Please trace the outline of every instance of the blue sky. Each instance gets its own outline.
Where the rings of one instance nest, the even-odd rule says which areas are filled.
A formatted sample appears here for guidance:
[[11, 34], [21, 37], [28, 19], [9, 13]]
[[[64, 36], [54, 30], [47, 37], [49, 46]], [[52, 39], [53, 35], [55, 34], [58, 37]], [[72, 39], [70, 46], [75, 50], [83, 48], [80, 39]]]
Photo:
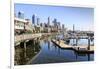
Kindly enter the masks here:
[[16, 14], [17, 15], [19, 11], [23, 11], [24, 13], [25, 18], [27, 18], [31, 20], [32, 20], [32, 15], [34, 14], [38, 17], [40, 18], [40, 22], [47, 22], [47, 18], [50, 16], [51, 23], [53, 19], [56, 18], [58, 22], [62, 22], [60, 23], [65, 25], [65, 27], [69, 28], [67, 29], [72, 29], [74, 23], [75, 27], [75, 29], [78, 30], [94, 30], [93, 26], [94, 22], [94, 10], [93, 8], [89, 8], [75, 7], [60, 6], [41, 5], [27, 4], [19, 4], [17, 3], [16, 2], [14, 11]]

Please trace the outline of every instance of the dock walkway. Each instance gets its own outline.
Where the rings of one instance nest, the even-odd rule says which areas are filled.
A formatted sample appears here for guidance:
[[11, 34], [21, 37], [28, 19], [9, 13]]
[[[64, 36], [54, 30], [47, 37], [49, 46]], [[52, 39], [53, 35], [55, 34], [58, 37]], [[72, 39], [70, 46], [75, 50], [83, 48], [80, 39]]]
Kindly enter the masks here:
[[31, 39], [39, 37], [41, 37], [41, 34], [39, 33], [37, 34], [26, 34], [14, 36], [16, 37], [14, 39], [16, 43], [17, 42], [24, 40]]
[[82, 53], [94, 53], [94, 46], [90, 46], [90, 49], [88, 51], [88, 46], [73, 46], [65, 44], [65, 41], [61, 40], [58, 41], [54, 39], [52, 39], [52, 42], [61, 48], [70, 49], [72, 49], [77, 52]]

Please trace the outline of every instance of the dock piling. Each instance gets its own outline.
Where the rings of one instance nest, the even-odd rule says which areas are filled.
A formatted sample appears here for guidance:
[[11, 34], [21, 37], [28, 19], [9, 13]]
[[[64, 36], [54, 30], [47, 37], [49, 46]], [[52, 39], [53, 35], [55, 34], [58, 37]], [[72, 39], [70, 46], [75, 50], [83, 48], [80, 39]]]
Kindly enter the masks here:
[[88, 50], [90, 50], [90, 36], [88, 39]]

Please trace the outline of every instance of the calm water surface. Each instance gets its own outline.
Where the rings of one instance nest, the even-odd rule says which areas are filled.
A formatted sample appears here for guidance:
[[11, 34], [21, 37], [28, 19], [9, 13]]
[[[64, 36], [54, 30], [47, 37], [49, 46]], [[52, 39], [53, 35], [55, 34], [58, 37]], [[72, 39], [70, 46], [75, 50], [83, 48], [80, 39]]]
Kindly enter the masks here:
[[[55, 63], [66, 62], [70, 62], [85, 61], [93, 61], [94, 59], [94, 54], [79, 54], [72, 50], [64, 49], [59, 48], [59, 47], [52, 43], [50, 38], [47, 39], [46, 37], [45, 39], [39, 40], [36, 42], [32, 41], [34, 42], [31, 41], [31, 42], [27, 44], [27, 48], [26, 48], [27, 50], [25, 51], [22, 47], [21, 49], [18, 45], [15, 49], [15, 65], [19, 65], [30, 64], [35, 64], [50, 63]], [[85, 41], [87, 40], [80, 40], [80, 42], [84, 41], [83, 42], [82, 44], [86, 43]]]

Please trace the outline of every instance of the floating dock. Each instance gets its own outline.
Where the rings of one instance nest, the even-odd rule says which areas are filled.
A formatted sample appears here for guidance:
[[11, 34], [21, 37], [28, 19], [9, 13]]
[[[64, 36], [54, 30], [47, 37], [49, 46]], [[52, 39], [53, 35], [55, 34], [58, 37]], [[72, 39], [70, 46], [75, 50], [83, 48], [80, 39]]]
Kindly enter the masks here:
[[79, 53], [94, 53], [94, 46], [90, 46], [90, 49], [88, 51], [88, 46], [73, 46], [65, 44], [65, 41], [64, 40], [60, 40], [58, 41], [54, 39], [52, 39], [52, 42], [61, 48], [66, 49], [71, 49]]

